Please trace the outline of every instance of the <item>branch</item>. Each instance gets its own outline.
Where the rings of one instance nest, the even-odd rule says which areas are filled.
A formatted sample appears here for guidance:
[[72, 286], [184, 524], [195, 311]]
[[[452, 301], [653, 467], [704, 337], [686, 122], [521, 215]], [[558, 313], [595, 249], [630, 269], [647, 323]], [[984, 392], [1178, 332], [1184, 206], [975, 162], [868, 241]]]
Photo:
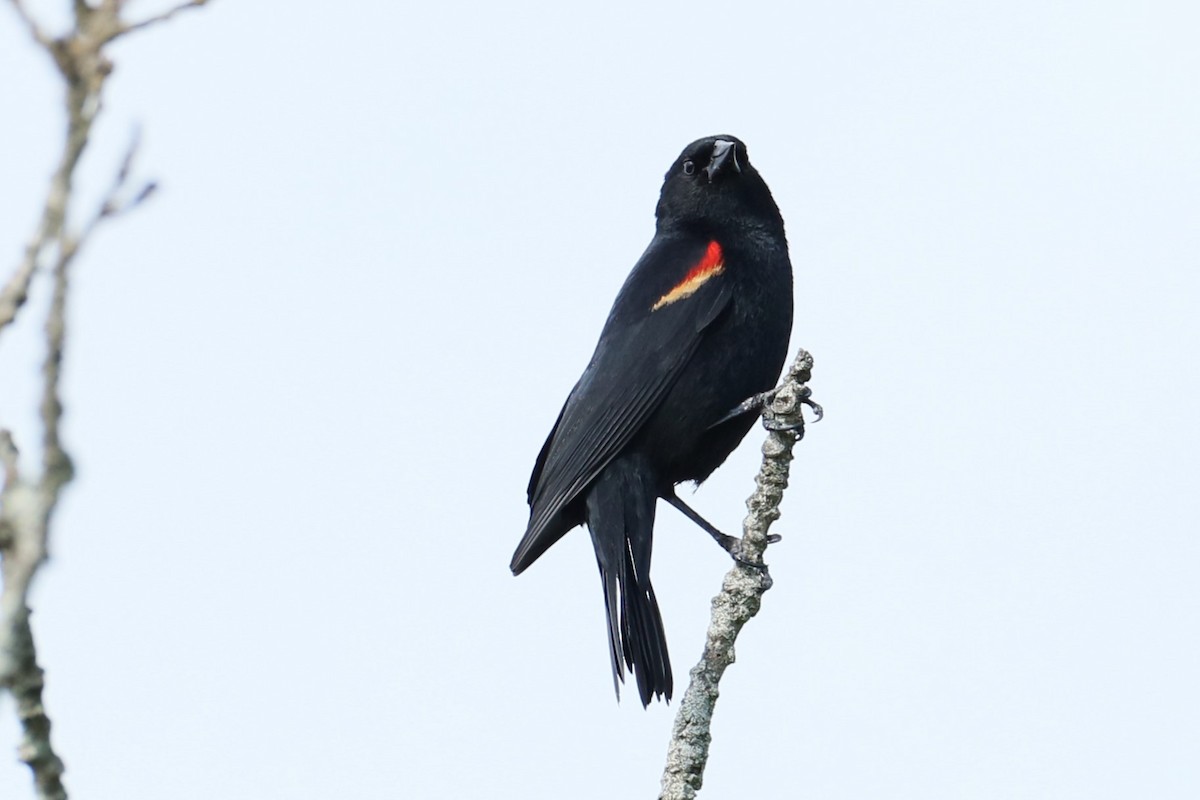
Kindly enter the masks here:
[[33, 38], [51, 56], [65, 84], [66, 135], [38, 223], [11, 278], [0, 289], [0, 333], [16, 319], [27, 300], [34, 277], [48, 266], [53, 287], [45, 325], [46, 350], [41, 401], [42, 461], [38, 475], [22, 476], [18, 451], [9, 432], [0, 428], [0, 467], [4, 468], [0, 497], [0, 690], [12, 692], [24, 734], [18, 755], [31, 768], [39, 799], [67, 800], [61, 777], [65, 767], [50, 745], [51, 723], [41, 702], [45, 676], [38, 662], [30, 621], [29, 592], [36, 573], [47, 558], [50, 524], [62, 490], [73, 477], [72, 462], [59, 437], [62, 412], [59, 387], [66, 334], [66, 309], [71, 264], [99, 224], [137, 206], [155, 189], [152, 182], [131, 193], [125, 192], [138, 144], [136, 134], [103, 202], [82, 227], [74, 229], [68, 220], [75, 174], [102, 105], [103, 88], [113, 68], [104, 47], [123, 34], [167, 20], [183, 9], [204, 5], [207, 0], [194, 0], [135, 24], [120, 19], [126, 0], [101, 0], [94, 6], [83, 0], [74, 0], [74, 27], [61, 37], [50, 38], [19, 0], [9, 0]]
[[[119, 36], [167, 20], [183, 10], [204, 5], [208, 0], [192, 0], [151, 18], [134, 23], [123, 23], [118, 16], [124, 3], [108, 0], [95, 10], [82, 1], [75, 4], [76, 29], [60, 39], [50, 39], [28, 13], [21, 0], [9, 0], [35, 39], [50, 54], [67, 85], [67, 137], [44, 204], [41, 218], [16, 270], [0, 291], [0, 332], [12, 322], [27, 299], [31, 284], [40, 262], [56, 243], [64, 244], [66, 221], [74, 174], [90, 136], [92, 126], [101, 106], [102, 89], [113, 68], [101, 49]], [[137, 143], [136, 136], [116, 181], [98, 216], [72, 242], [76, 252], [99, 220], [136, 205], [154, 189], [150, 183], [131, 201], [122, 207], [115, 204], [117, 193], [123, 186]]]
[[53, 272], [54, 286], [46, 328], [47, 351], [43, 367], [43, 390], [41, 409], [43, 433], [43, 453], [41, 474], [33, 483], [22, 479], [18, 463], [18, 451], [8, 430], [0, 431], [0, 461], [4, 468], [5, 481], [0, 496], [0, 547], [3, 587], [0, 593], [0, 687], [8, 688], [15, 700], [23, 734], [17, 756], [32, 769], [39, 799], [66, 800], [67, 794], [61, 780], [65, 767], [50, 742], [51, 723], [42, 702], [45, 674], [38, 664], [30, 619], [28, 596], [34, 575], [47, 557], [50, 519], [56, 507], [61, 489], [73, 478], [73, 466], [58, 437], [62, 410], [59, 394], [60, 371], [65, 337], [65, 308], [68, 285], [68, 266], [78, 250], [78, 240], [70, 240], [62, 246]]
[[[663, 777], [660, 800], [691, 800], [701, 788], [711, 740], [710, 728], [722, 674], [735, 658], [734, 647], [738, 634], [749, 619], [758, 613], [763, 593], [773, 584], [764, 564], [760, 569], [738, 562], [725, 576], [721, 591], [712, 601], [712, 616], [701, 661], [690, 671], [690, 681], [676, 716]], [[783, 384], [775, 395], [763, 421], [770, 431], [762, 447], [763, 459], [756, 481], [756, 489], [747, 501], [748, 513], [743, 524], [741, 556], [753, 564], [760, 564], [768, 543], [768, 528], [780, 515], [779, 508], [788, 479], [793, 447], [804, 434], [803, 406], [811, 403], [806, 382], [810, 379], [813, 360], [808, 352], [800, 350]]]

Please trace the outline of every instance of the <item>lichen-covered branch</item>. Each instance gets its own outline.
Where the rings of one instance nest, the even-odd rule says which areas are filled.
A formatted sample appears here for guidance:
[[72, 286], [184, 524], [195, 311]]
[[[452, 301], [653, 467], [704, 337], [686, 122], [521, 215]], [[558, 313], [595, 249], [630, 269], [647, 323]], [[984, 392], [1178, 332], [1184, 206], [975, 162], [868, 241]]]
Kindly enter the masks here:
[[117, 37], [166, 19], [186, 8], [203, 5], [206, 0], [193, 0], [152, 18], [130, 24], [122, 18], [126, 0], [100, 0], [97, 5], [75, 0], [72, 27], [59, 37], [47, 33], [20, 0], [8, 0], [35, 43], [50, 55], [64, 83], [66, 127], [63, 148], [33, 233], [10, 277], [0, 287], [0, 335], [21, 316], [34, 279], [47, 272], [53, 285], [44, 324], [46, 355], [43, 363], [40, 414], [42, 433], [41, 465], [34, 475], [22, 470], [18, 450], [9, 431], [0, 428], [0, 466], [4, 467], [0, 496], [0, 690], [12, 693], [24, 735], [18, 755], [32, 770], [38, 798], [64, 800], [67, 796], [61, 777], [65, 767], [51, 745], [49, 720], [42, 703], [44, 681], [30, 624], [29, 591], [37, 571], [47, 558], [50, 523], [62, 489], [73, 477], [72, 463], [60, 439], [61, 404], [59, 386], [66, 335], [66, 310], [71, 265], [98, 223], [136, 205], [150, 193], [154, 184], [146, 184], [129, 199], [123, 199], [137, 139], [120, 167], [109, 195], [82, 226], [71, 226], [70, 215], [74, 178], [102, 105], [103, 89], [113, 67], [104, 50]]
[[[758, 568], [737, 563], [725, 576], [720, 593], [713, 599], [711, 619], [701, 660], [690, 672], [690, 681], [676, 716], [664, 771], [660, 800], [691, 800], [701, 788], [711, 740], [711, 721], [719, 691], [719, 682], [725, 670], [735, 660], [734, 645], [741, 629], [759, 611], [762, 595], [773, 584], [765, 566]], [[769, 431], [762, 448], [763, 460], [756, 481], [756, 489], [747, 501], [748, 513], [743, 525], [741, 556], [753, 564], [760, 564], [767, 545], [769, 527], [780, 515], [779, 506], [787, 486], [793, 447], [804, 433], [803, 406], [811, 403], [806, 382], [811, 378], [812, 355], [801, 349], [764, 417]]]

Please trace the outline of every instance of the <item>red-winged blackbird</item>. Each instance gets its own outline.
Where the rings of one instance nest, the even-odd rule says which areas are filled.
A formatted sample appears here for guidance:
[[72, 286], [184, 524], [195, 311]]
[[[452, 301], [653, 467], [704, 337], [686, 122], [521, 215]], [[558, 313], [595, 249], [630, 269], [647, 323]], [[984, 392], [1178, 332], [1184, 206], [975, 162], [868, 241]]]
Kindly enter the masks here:
[[702, 482], [721, 464], [752, 427], [762, 406], [747, 404], [749, 412], [730, 414], [742, 401], [773, 388], [785, 361], [792, 320], [792, 276], [783, 221], [767, 185], [749, 162], [744, 143], [730, 135], [701, 139], [687, 146], [667, 172], [656, 211], [656, 235], [619, 292], [589, 364], [571, 392], [535, 463], [528, 489], [531, 519], [509, 566], [518, 575], [568, 531], [587, 522], [602, 577], [615, 688], [624, 680], [623, 662], [635, 674], [643, 706], [654, 696], [671, 698], [672, 676], [660, 612], [649, 576], [656, 500], [664, 498], [721, 540], [722, 535], [678, 499], [674, 487], [682, 481]]

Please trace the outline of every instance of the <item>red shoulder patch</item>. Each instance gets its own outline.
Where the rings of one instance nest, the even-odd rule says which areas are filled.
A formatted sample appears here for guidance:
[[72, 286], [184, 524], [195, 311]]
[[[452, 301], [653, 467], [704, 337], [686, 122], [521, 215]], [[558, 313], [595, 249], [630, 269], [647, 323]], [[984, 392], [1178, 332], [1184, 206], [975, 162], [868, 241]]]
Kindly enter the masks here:
[[698, 263], [690, 269], [682, 281], [661, 297], [652, 306], [650, 311], [655, 311], [663, 307], [690, 296], [696, 292], [705, 283], [713, 277], [720, 274], [724, 271], [723, 252], [718, 242], [714, 240], [709, 243], [704, 255]]

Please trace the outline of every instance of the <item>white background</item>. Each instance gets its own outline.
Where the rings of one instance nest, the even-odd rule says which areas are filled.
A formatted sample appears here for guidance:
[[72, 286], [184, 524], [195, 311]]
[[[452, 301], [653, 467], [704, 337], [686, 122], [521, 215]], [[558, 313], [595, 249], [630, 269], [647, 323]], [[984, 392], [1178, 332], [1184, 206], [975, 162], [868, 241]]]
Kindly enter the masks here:
[[[136, 123], [144, 130], [139, 172], [162, 183], [152, 203], [97, 235], [75, 270], [66, 369], [66, 442], [79, 467], [55, 521], [53, 556], [32, 597], [55, 739], [75, 798], [654, 798], [675, 707], [612, 700], [599, 580], [585, 532], [572, 533], [518, 580], [506, 568], [527, 519], [523, 491], [536, 452], [591, 350], [615, 292], [649, 240], [662, 173], [689, 140], [720, 132], [742, 137], [786, 217], [796, 276], [795, 346], [815, 353], [814, 391], [828, 414], [801, 445], [769, 560], [776, 581], [723, 683], [704, 798], [1193, 798], [1200, 795], [1199, 474], [1200, 12], [1194, 3], [1144, 2], [534, 4], [216, 3], [114, 47], [117, 70], [82, 186], [87, 198], [103, 189]], [[51, 68], [6, 9], [0, 16], [0, 267], [7, 278], [30, 231], [61, 141], [57, 88]], [[655, 576], [680, 687], [696, 658], [727, 557], [665, 505], [657, 528]], [[13, 429], [32, 467], [43, 282], [18, 327], [0, 336], [0, 423]], [[737, 531], [757, 461], [758, 431], [692, 500], [718, 526]], [[31, 797], [10, 700], [0, 701], [0, 798]]]

